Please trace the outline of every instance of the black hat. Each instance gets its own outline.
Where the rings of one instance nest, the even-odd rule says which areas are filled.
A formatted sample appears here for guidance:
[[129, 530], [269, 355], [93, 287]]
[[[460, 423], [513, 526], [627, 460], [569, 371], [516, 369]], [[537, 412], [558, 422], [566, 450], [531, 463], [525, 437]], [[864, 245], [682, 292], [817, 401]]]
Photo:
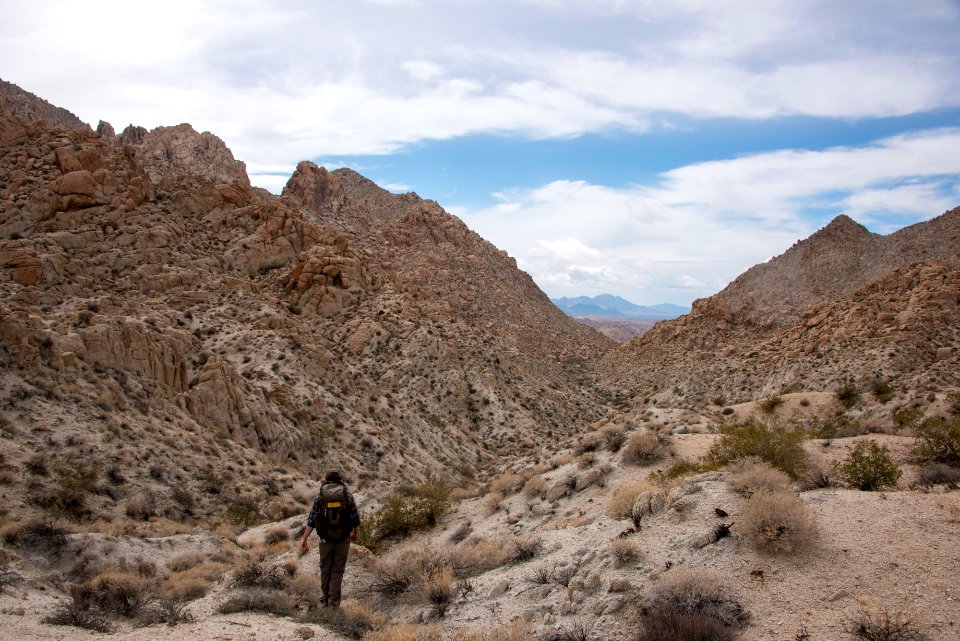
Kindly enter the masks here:
[[325, 481], [327, 482], [342, 483], [342, 477], [338, 471], [328, 471], [325, 477]]

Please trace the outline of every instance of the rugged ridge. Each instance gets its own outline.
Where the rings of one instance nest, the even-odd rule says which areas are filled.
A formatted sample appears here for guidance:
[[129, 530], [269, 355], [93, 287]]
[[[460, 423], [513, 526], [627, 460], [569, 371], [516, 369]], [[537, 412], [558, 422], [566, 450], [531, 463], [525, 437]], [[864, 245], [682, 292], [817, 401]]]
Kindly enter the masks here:
[[[782, 255], [748, 270], [716, 296], [695, 301], [690, 315], [661, 323], [608, 358], [606, 383], [619, 394], [630, 394], [665, 402], [705, 403], [712, 396], [738, 402], [794, 389], [827, 390], [852, 377], [885, 377], [910, 386], [957, 384], [957, 338], [954, 317], [916, 304], [943, 283], [945, 293], [934, 296], [936, 309], [951, 309], [956, 302], [948, 285], [960, 266], [960, 207], [887, 236], [874, 235], [844, 215]], [[827, 317], [848, 319], [841, 328], [831, 323], [829, 335], [811, 336]], [[938, 276], [928, 279], [901, 281], [901, 273], [928, 274], [933, 265]], [[891, 334], [891, 321], [898, 318], [911, 319]], [[872, 286], [886, 293], [864, 300]], [[878, 335], [891, 342], [891, 350], [883, 351]]]
[[[504, 456], [545, 451], [605, 412], [587, 360], [613, 343], [562, 315], [511, 260], [434, 203], [411, 194], [395, 197], [354, 173], [301, 164], [281, 198], [253, 189], [222, 141], [184, 125], [147, 132], [129, 127], [121, 136], [55, 128], [2, 115], [0, 159], [0, 382], [5, 397], [19, 400], [0, 409], [17, 438], [1, 443], [7, 461], [25, 461], [44, 452], [54, 458], [84, 456], [104, 468], [120, 464], [129, 469], [124, 495], [99, 499], [96, 510], [121, 514], [129, 497], [146, 493], [169, 497], [174, 480], [211, 489], [210, 477], [227, 478], [228, 493], [211, 490], [195, 499], [193, 514], [215, 514], [236, 497], [248, 495], [260, 505], [275, 504], [261, 485], [309, 478], [323, 465], [336, 464], [369, 489], [440, 476], [456, 480], [476, 473]], [[152, 455], [138, 463], [121, 444], [130, 440]], [[44, 442], [36, 438], [49, 422], [70, 425]], [[28, 510], [37, 493], [21, 491], [13, 511]], [[231, 461], [245, 461], [257, 474], [240, 474]], [[180, 508], [168, 498], [157, 502], [173, 514]], [[177, 470], [175, 477], [150, 471], [160, 469]]]

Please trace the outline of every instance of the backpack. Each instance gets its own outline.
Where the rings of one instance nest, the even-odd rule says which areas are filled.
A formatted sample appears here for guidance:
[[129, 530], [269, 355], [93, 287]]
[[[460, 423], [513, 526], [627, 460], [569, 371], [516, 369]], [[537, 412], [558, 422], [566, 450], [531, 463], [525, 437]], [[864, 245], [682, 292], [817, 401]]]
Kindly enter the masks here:
[[322, 540], [330, 542], [342, 542], [348, 538], [352, 529], [350, 521], [348, 493], [346, 487], [339, 483], [328, 482], [321, 486], [319, 498], [320, 503], [315, 525], [317, 534]]

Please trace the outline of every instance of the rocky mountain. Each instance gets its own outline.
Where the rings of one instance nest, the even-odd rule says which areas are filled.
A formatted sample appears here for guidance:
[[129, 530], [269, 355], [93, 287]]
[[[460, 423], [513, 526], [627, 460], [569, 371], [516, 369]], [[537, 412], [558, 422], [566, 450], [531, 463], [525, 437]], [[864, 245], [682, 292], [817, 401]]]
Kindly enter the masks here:
[[[14, 468], [82, 459], [125, 479], [119, 490], [99, 497], [92, 508], [97, 514], [136, 514], [143, 497], [150, 497], [151, 513], [182, 517], [218, 514], [241, 498], [259, 509], [292, 509], [289, 489], [332, 465], [343, 469], [365, 488], [442, 477], [458, 482], [505, 456], [544, 451], [604, 413], [604, 396], [594, 388], [593, 360], [614, 343], [561, 313], [507, 255], [493, 247], [432, 201], [387, 192], [357, 174], [301, 163], [280, 198], [251, 187], [242, 166], [218, 138], [183, 125], [146, 131], [132, 126], [117, 136], [105, 122], [95, 131], [32, 123], [0, 111], [0, 385], [4, 399], [1, 459]], [[38, 482], [31, 488], [16, 486], [6, 509], [15, 513], [50, 503], [50, 483]], [[191, 488], [187, 509], [175, 489]]]
[[22, 122], [30, 124], [43, 121], [49, 125], [80, 131], [90, 131], [90, 126], [82, 121], [71, 112], [63, 108], [55, 106], [33, 94], [22, 89], [18, 86], [0, 79], [0, 107], [10, 116], [16, 117]]
[[787, 391], [832, 389], [844, 380], [883, 378], [904, 386], [956, 386], [959, 382], [960, 346], [956, 333], [958, 299], [954, 287], [960, 265], [960, 208], [886, 236], [875, 235], [845, 216], [839, 216], [826, 227], [769, 262], [751, 268], [716, 296], [695, 301], [691, 315], [661, 323], [607, 359], [608, 383], [618, 393], [665, 402], [705, 403], [710, 397], [736, 402]]

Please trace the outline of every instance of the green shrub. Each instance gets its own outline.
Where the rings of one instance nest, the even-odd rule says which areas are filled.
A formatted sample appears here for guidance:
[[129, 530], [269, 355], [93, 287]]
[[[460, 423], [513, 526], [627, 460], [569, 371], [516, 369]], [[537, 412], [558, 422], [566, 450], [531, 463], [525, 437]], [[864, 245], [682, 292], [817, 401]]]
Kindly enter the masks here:
[[847, 457], [836, 465], [837, 476], [842, 482], [850, 487], [864, 491], [873, 491], [888, 487], [895, 486], [902, 473], [890, 456], [888, 448], [880, 445], [873, 441], [860, 441], [854, 448]]
[[54, 515], [62, 514], [75, 518], [79, 518], [87, 514], [86, 499], [94, 489], [101, 470], [100, 465], [81, 461], [74, 461], [58, 465], [54, 469], [57, 485], [51, 509]]
[[793, 478], [800, 477], [807, 465], [807, 457], [802, 446], [806, 433], [802, 426], [794, 425], [784, 425], [774, 421], [765, 421], [755, 417], [751, 417], [741, 423], [734, 423], [720, 426], [720, 438], [713, 444], [703, 460], [703, 466], [708, 469], [717, 469], [723, 467], [736, 460], [751, 456], [757, 457], [780, 469]]
[[948, 393], [947, 396], [948, 404], [951, 411], [955, 414], [960, 414], [960, 391], [955, 390]]
[[435, 484], [425, 483], [414, 486], [403, 486], [391, 493], [381, 507], [371, 516], [365, 518], [360, 529], [360, 544], [373, 550], [393, 539], [401, 539], [417, 531], [433, 527], [449, 507], [449, 489]]
[[954, 415], [947, 419], [939, 418], [933, 418], [925, 420], [915, 427], [917, 442], [914, 453], [921, 462], [937, 462], [960, 467], [960, 415]]
[[882, 377], [878, 377], [871, 383], [871, 394], [881, 403], [887, 403], [894, 397], [894, 391], [893, 386]]
[[257, 525], [262, 522], [264, 518], [261, 512], [261, 503], [259, 500], [247, 497], [239, 497], [227, 505], [223, 518], [227, 521], [237, 526], [249, 528]]
[[676, 462], [670, 465], [667, 469], [662, 471], [658, 470], [651, 473], [648, 478], [653, 482], [665, 484], [673, 480], [697, 474], [703, 471], [698, 463], [681, 458], [679, 458]]
[[835, 393], [835, 398], [847, 409], [851, 409], [860, 402], [861, 396], [860, 391], [852, 381], [847, 381], [840, 386]]
[[918, 407], [902, 407], [893, 411], [892, 418], [898, 429], [902, 429], [913, 426], [922, 419], [924, 413], [922, 409]]

